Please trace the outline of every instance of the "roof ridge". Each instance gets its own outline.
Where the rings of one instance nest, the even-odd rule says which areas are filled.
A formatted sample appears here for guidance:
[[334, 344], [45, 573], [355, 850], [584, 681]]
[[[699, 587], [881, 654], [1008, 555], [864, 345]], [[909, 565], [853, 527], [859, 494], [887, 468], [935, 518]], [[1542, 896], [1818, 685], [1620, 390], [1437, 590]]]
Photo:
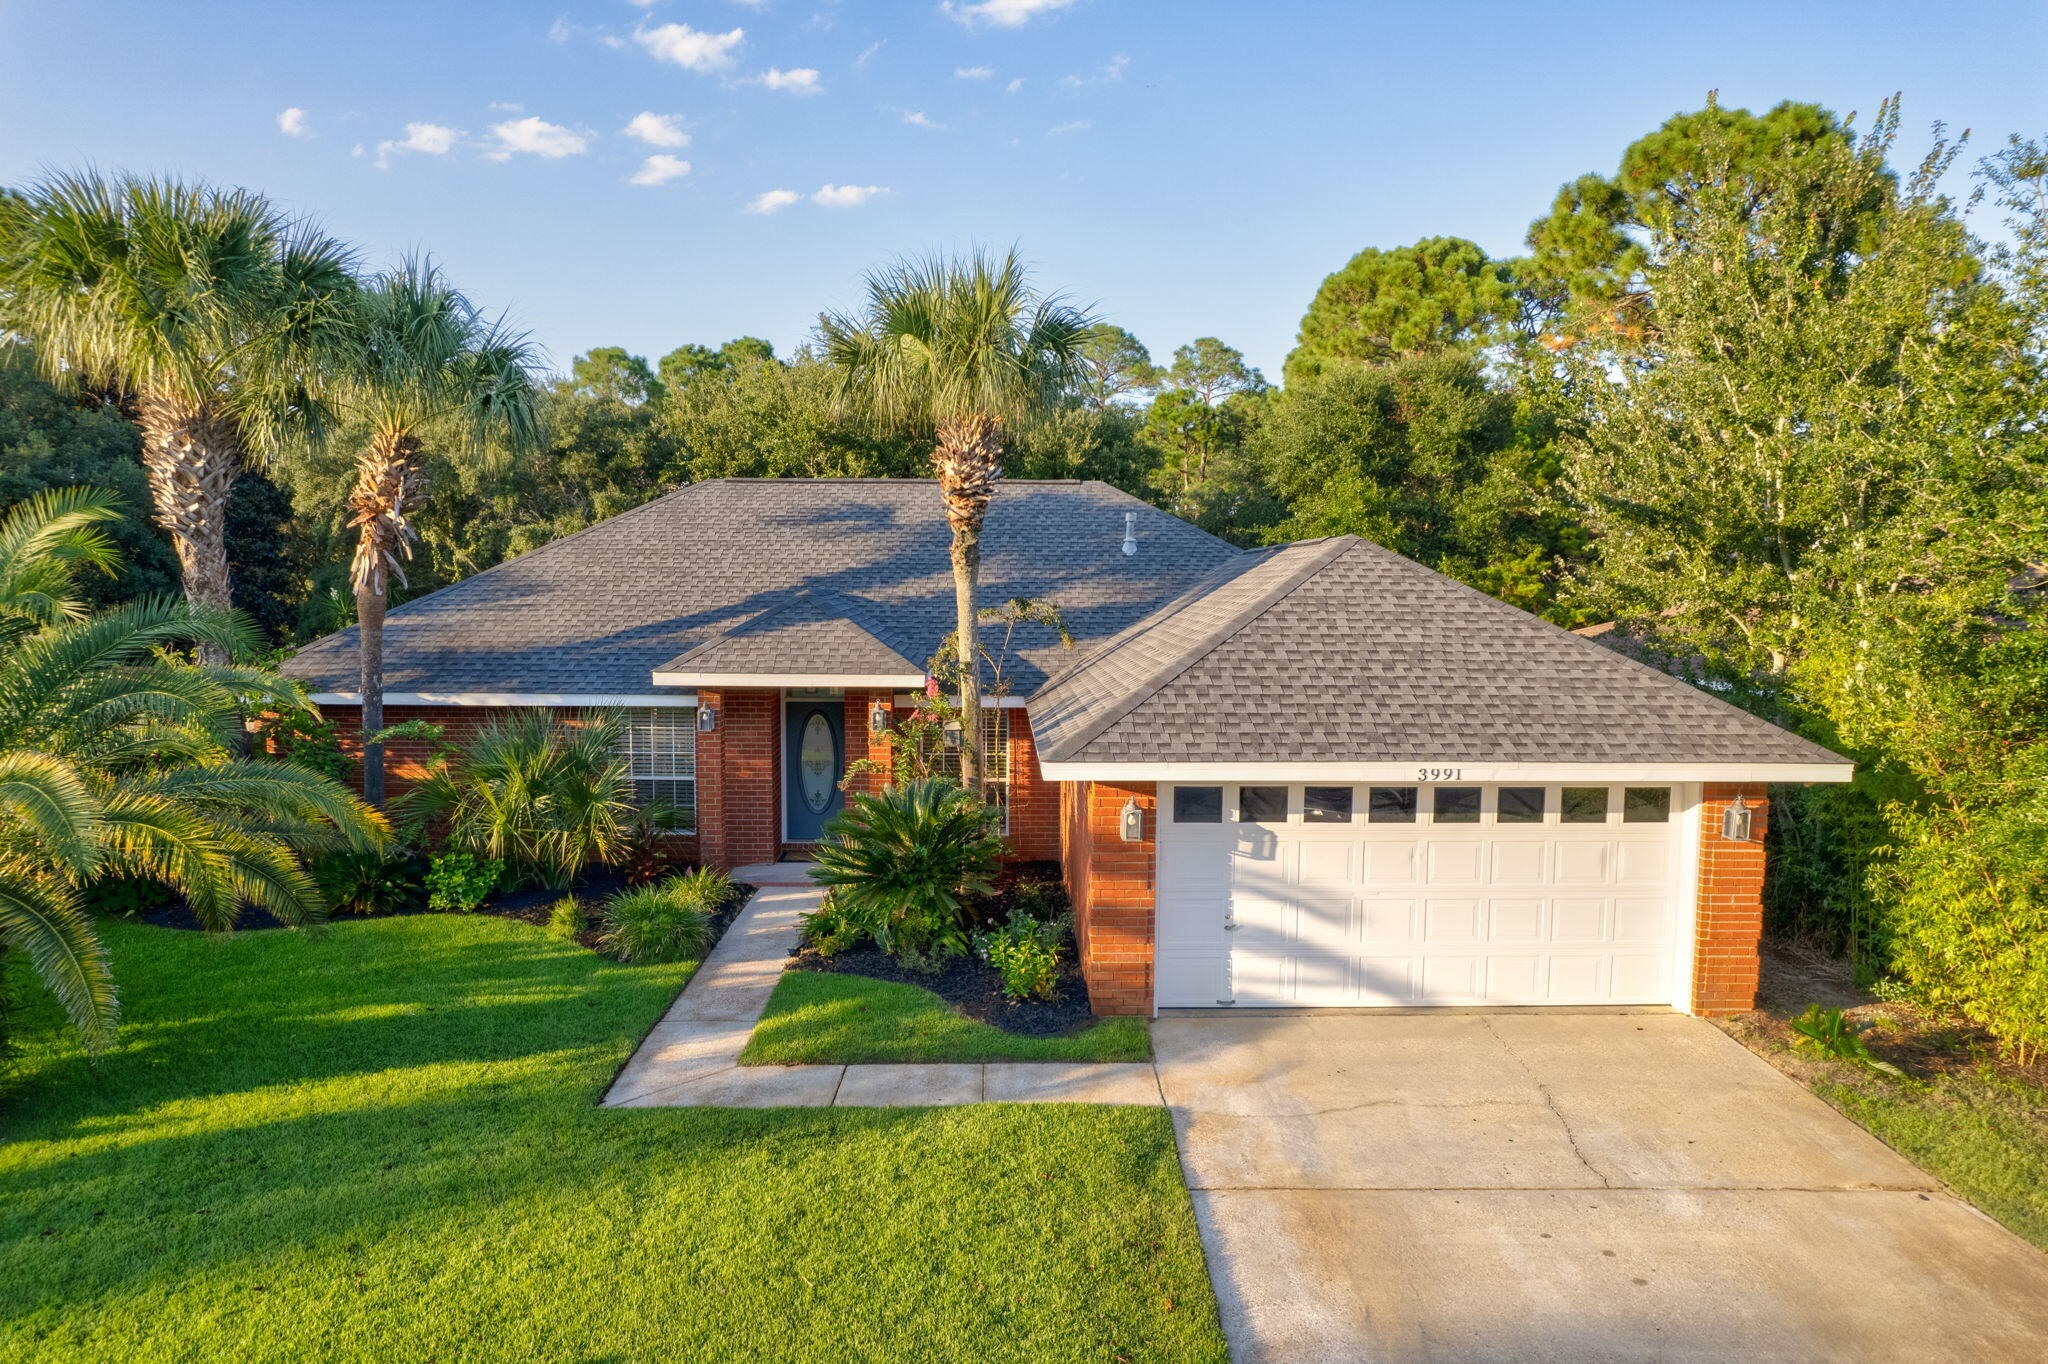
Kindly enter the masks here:
[[[1269, 548], [1263, 557], [1273, 560], [1289, 550], [1311, 545], [1322, 546], [1302, 566], [1283, 576], [1280, 582], [1218, 623], [1188, 647], [1152, 671], [1113, 706], [1108, 707], [1072, 735], [1061, 735], [1053, 758], [1086, 745], [1207, 656], [1251, 621], [1266, 613], [1360, 541], [1358, 537], [1346, 535], [1291, 542]], [[1193, 592], [1119, 633], [1104, 650], [1039, 689], [1038, 696], [1149, 632], [1167, 618], [1189, 608], [1228, 585], [1220, 582], [1207, 591]], [[1255, 572], [1259, 564], [1247, 565], [1244, 572]]]

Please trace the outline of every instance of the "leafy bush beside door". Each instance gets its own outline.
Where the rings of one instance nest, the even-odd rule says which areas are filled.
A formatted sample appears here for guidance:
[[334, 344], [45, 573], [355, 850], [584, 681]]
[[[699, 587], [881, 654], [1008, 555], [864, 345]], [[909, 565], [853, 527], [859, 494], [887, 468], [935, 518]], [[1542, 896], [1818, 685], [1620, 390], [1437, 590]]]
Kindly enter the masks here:
[[910, 965], [942, 961], [967, 950], [965, 912], [968, 896], [990, 894], [1004, 845], [998, 831], [1002, 814], [944, 778], [929, 778], [892, 786], [878, 794], [856, 796], [827, 829], [827, 840], [819, 846], [814, 880], [831, 889], [837, 909], [887, 953]]

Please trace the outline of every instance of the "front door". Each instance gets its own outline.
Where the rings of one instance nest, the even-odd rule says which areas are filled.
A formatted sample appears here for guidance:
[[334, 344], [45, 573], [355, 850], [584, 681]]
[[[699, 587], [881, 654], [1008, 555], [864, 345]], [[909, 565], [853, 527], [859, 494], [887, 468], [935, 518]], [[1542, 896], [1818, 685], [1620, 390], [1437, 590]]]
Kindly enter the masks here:
[[840, 810], [844, 801], [839, 785], [844, 773], [844, 701], [789, 699], [785, 708], [785, 836], [789, 842], [806, 843], [819, 841], [827, 821]]

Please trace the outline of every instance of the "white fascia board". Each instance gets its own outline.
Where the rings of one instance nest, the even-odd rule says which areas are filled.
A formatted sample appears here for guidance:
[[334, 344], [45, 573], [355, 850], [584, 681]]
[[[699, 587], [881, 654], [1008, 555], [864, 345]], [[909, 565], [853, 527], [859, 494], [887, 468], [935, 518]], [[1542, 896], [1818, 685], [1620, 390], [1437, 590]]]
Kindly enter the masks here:
[[[639, 694], [493, 693], [386, 693], [382, 701], [386, 707], [421, 706], [641, 708], [678, 707], [694, 708], [698, 702], [694, 693]], [[310, 694], [312, 703], [323, 705], [360, 705], [360, 695], [355, 693], [323, 692]]]
[[922, 687], [923, 675], [787, 674], [668, 672], [657, 671], [651, 675], [654, 685], [708, 688], [741, 688], [764, 689], [797, 688], [881, 688]]
[[[1027, 703], [1025, 698], [1010, 696], [993, 697], [985, 695], [981, 698], [981, 706], [986, 709], [1024, 709]], [[893, 699], [893, 705], [900, 708], [912, 708], [925, 698], [922, 692], [915, 693], [899, 693]]]
[[1060, 762], [1041, 758], [1039, 765], [1044, 778], [1061, 781], [1242, 782], [1392, 783], [1414, 785], [1442, 785], [1527, 782], [1533, 784], [1561, 782], [1846, 783], [1854, 777], [1853, 763], [1759, 763], [1737, 764], [1667, 763], [1606, 764], [1590, 763], [1446, 763], [1441, 764], [1316, 762], [1272, 763], [1221, 762], [1165, 763]]

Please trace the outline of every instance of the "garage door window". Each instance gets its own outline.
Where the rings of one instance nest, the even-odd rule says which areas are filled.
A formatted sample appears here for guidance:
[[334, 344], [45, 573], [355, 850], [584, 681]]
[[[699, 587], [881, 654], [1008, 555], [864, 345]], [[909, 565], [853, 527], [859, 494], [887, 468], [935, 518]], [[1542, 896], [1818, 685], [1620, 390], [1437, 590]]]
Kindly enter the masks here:
[[1632, 788], [1625, 788], [1623, 808], [1623, 823], [1664, 823], [1669, 821], [1671, 794], [1669, 788]]
[[1412, 823], [1416, 820], [1417, 802], [1417, 789], [1413, 787], [1375, 787], [1370, 789], [1369, 804], [1369, 821], [1376, 823]]
[[1240, 788], [1240, 821], [1253, 823], [1282, 824], [1287, 822], [1289, 788], [1285, 786], [1245, 786]]
[[1501, 787], [1498, 793], [1497, 822], [1503, 824], [1541, 823], [1544, 817], [1545, 799], [1545, 787]]
[[1309, 786], [1304, 788], [1303, 814], [1305, 823], [1351, 822], [1353, 814], [1353, 789], [1348, 786]]
[[1199, 787], [1177, 786], [1174, 791], [1173, 818], [1175, 823], [1220, 823], [1222, 819], [1222, 788], [1218, 786]]
[[1436, 788], [1433, 794], [1433, 820], [1439, 824], [1477, 824], [1481, 816], [1481, 790], [1477, 788]]
[[1605, 823], [1608, 816], [1609, 793], [1606, 787], [1566, 787], [1562, 789], [1561, 818], [1563, 823]]

